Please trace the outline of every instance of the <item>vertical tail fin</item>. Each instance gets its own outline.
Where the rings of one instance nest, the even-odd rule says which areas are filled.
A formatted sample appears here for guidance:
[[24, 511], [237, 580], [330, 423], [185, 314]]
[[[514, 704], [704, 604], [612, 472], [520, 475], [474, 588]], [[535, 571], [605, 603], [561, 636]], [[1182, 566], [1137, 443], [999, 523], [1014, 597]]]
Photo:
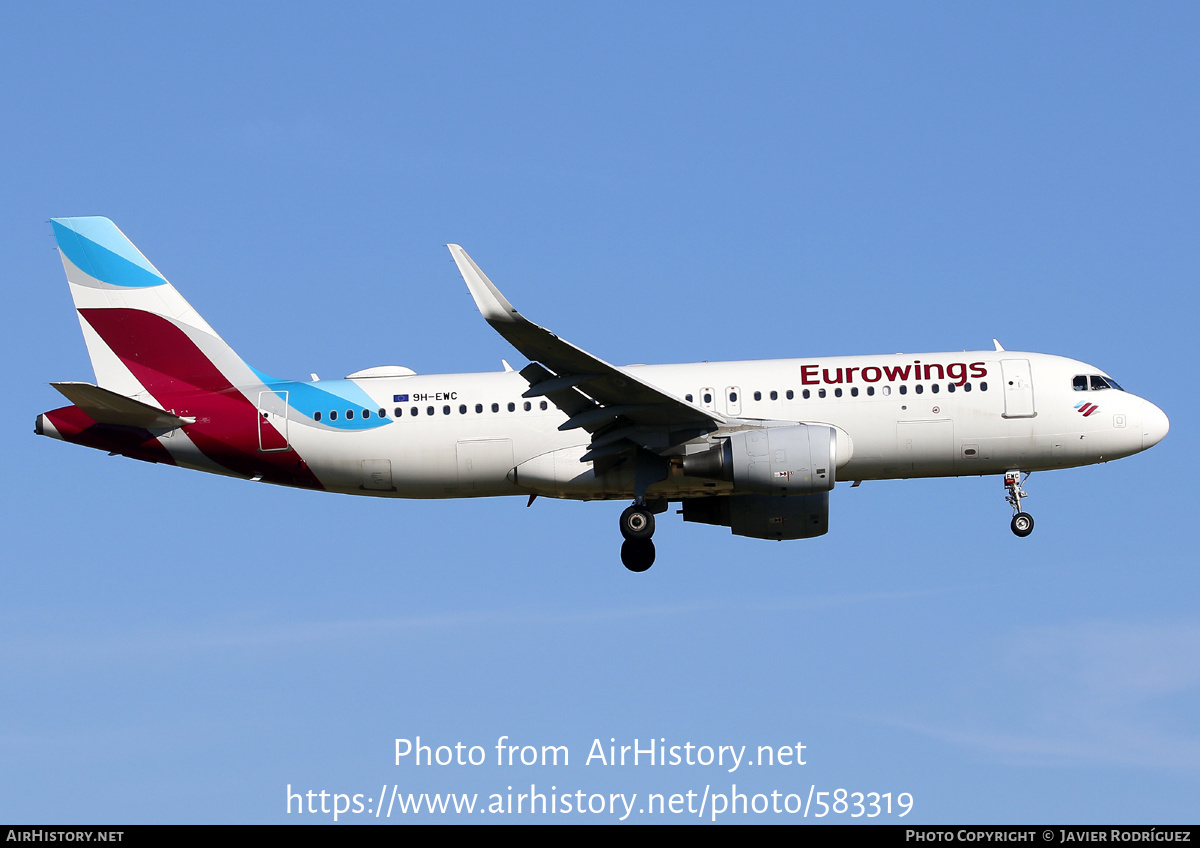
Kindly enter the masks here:
[[211, 391], [258, 381], [251, 370], [113, 223], [104, 217], [52, 218], [54, 232], [98, 385], [128, 397], [172, 395], [194, 391]]
[[278, 382], [251, 370], [108, 218], [98, 217], [52, 219], [53, 229], [99, 387], [68, 383], [55, 385], [74, 405], [40, 415], [35, 432], [151, 461], [166, 462], [308, 488], [323, 486], [287, 441], [288, 390], [278, 390]]

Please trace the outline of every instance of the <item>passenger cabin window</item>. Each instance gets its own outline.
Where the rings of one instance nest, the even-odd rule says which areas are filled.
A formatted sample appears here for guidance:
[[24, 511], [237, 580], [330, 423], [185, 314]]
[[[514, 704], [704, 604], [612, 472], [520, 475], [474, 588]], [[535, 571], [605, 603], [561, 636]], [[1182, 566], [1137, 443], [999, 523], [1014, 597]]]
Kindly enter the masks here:
[[315, 421], [320, 422], [322, 418], [322, 414], [320, 411], [316, 411], [313, 415]]
[[539, 406], [541, 410], [546, 410], [548, 409], [548, 405], [547, 401], [544, 400], [540, 402]]
[[753, 396], [755, 401], [761, 401], [762, 397], [762, 395], [761, 391], [755, 391]]
[[494, 413], [498, 413], [500, 408], [498, 403], [492, 403], [491, 406], [491, 411]]
[[685, 396], [685, 400], [690, 403], [694, 401], [693, 396], [692, 394], [686, 394]]
[[794, 391], [792, 390], [787, 390], [786, 393], [786, 398], [791, 401], [794, 397]]

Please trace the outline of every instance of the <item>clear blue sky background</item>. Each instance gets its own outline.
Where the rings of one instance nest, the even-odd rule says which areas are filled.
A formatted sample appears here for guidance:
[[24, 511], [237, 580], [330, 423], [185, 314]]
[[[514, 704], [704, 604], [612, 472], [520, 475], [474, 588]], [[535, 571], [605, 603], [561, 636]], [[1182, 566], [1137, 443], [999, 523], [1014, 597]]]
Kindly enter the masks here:
[[[63, 822], [286, 822], [285, 787], [376, 796], [385, 782], [413, 791], [506, 792], [507, 786], [592, 792], [816, 791], [912, 792], [911, 822], [1194, 822], [1200, 810], [1200, 581], [1196, 553], [1196, 282], [1200, 275], [1200, 7], [1195, 4], [437, 4], [61, 4], [10, 6], [0, 36], [0, 243], [8, 300], [0, 318], [9, 389], [3, 405], [3, 591], [0, 595], [0, 821]], [[442, 244], [459, 241], [526, 314], [611, 362], [659, 362], [990, 348], [992, 342], [1091, 361], [1168, 412], [1173, 430], [1153, 451], [1108, 465], [1033, 476], [1029, 488], [1037, 532], [1016, 540], [997, 478], [875, 483], [833, 493], [829, 536], [807, 542], [767, 543], [662, 516], [655, 568], [639, 577], [619, 565], [616, 504], [505, 500], [402, 502], [321, 495], [154, 467], [33, 436], [34, 416], [63, 402], [48, 381], [92, 378], [47, 218], [103, 214], [113, 219], [250, 363], [272, 375], [329, 377], [392, 362], [427, 373], [487, 370], [524, 361], [481, 321]], [[607, 768], [583, 763], [593, 738], [758, 746], [804, 743], [807, 766], [788, 768]], [[393, 739], [416, 736], [433, 743], [569, 745], [570, 767], [395, 768]]]

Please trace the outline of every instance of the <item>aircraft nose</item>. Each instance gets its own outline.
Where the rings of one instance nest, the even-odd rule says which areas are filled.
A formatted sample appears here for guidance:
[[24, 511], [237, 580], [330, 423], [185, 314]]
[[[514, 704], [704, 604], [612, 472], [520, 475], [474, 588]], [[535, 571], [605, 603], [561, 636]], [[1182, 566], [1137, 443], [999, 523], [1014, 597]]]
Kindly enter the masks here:
[[1166, 415], [1155, 405], [1147, 401], [1143, 401], [1142, 422], [1142, 450], [1147, 449], [1155, 445], [1163, 439], [1169, 430], [1169, 421]]

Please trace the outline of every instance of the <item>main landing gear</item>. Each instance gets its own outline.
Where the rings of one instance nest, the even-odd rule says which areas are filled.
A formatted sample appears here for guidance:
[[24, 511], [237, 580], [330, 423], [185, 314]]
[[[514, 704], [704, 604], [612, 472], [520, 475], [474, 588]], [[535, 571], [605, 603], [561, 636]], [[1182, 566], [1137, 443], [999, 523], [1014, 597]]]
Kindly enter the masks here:
[[624, 510], [620, 518], [620, 530], [625, 540], [621, 550], [622, 561], [626, 568], [637, 573], [643, 572], [650, 568], [655, 559], [655, 548], [652, 539], [655, 527], [654, 512], [640, 499]]
[[[1021, 499], [1029, 496], [1022, 488], [1022, 482], [1020, 470], [1011, 470], [1005, 473], [1004, 481], [1007, 502], [1013, 507], [1014, 515], [1010, 525], [1012, 532], [1017, 536], [1022, 538], [1031, 534], [1034, 527], [1034, 520], [1031, 515], [1022, 511], [1021, 504]], [[1026, 474], [1025, 479], [1030, 475]]]

